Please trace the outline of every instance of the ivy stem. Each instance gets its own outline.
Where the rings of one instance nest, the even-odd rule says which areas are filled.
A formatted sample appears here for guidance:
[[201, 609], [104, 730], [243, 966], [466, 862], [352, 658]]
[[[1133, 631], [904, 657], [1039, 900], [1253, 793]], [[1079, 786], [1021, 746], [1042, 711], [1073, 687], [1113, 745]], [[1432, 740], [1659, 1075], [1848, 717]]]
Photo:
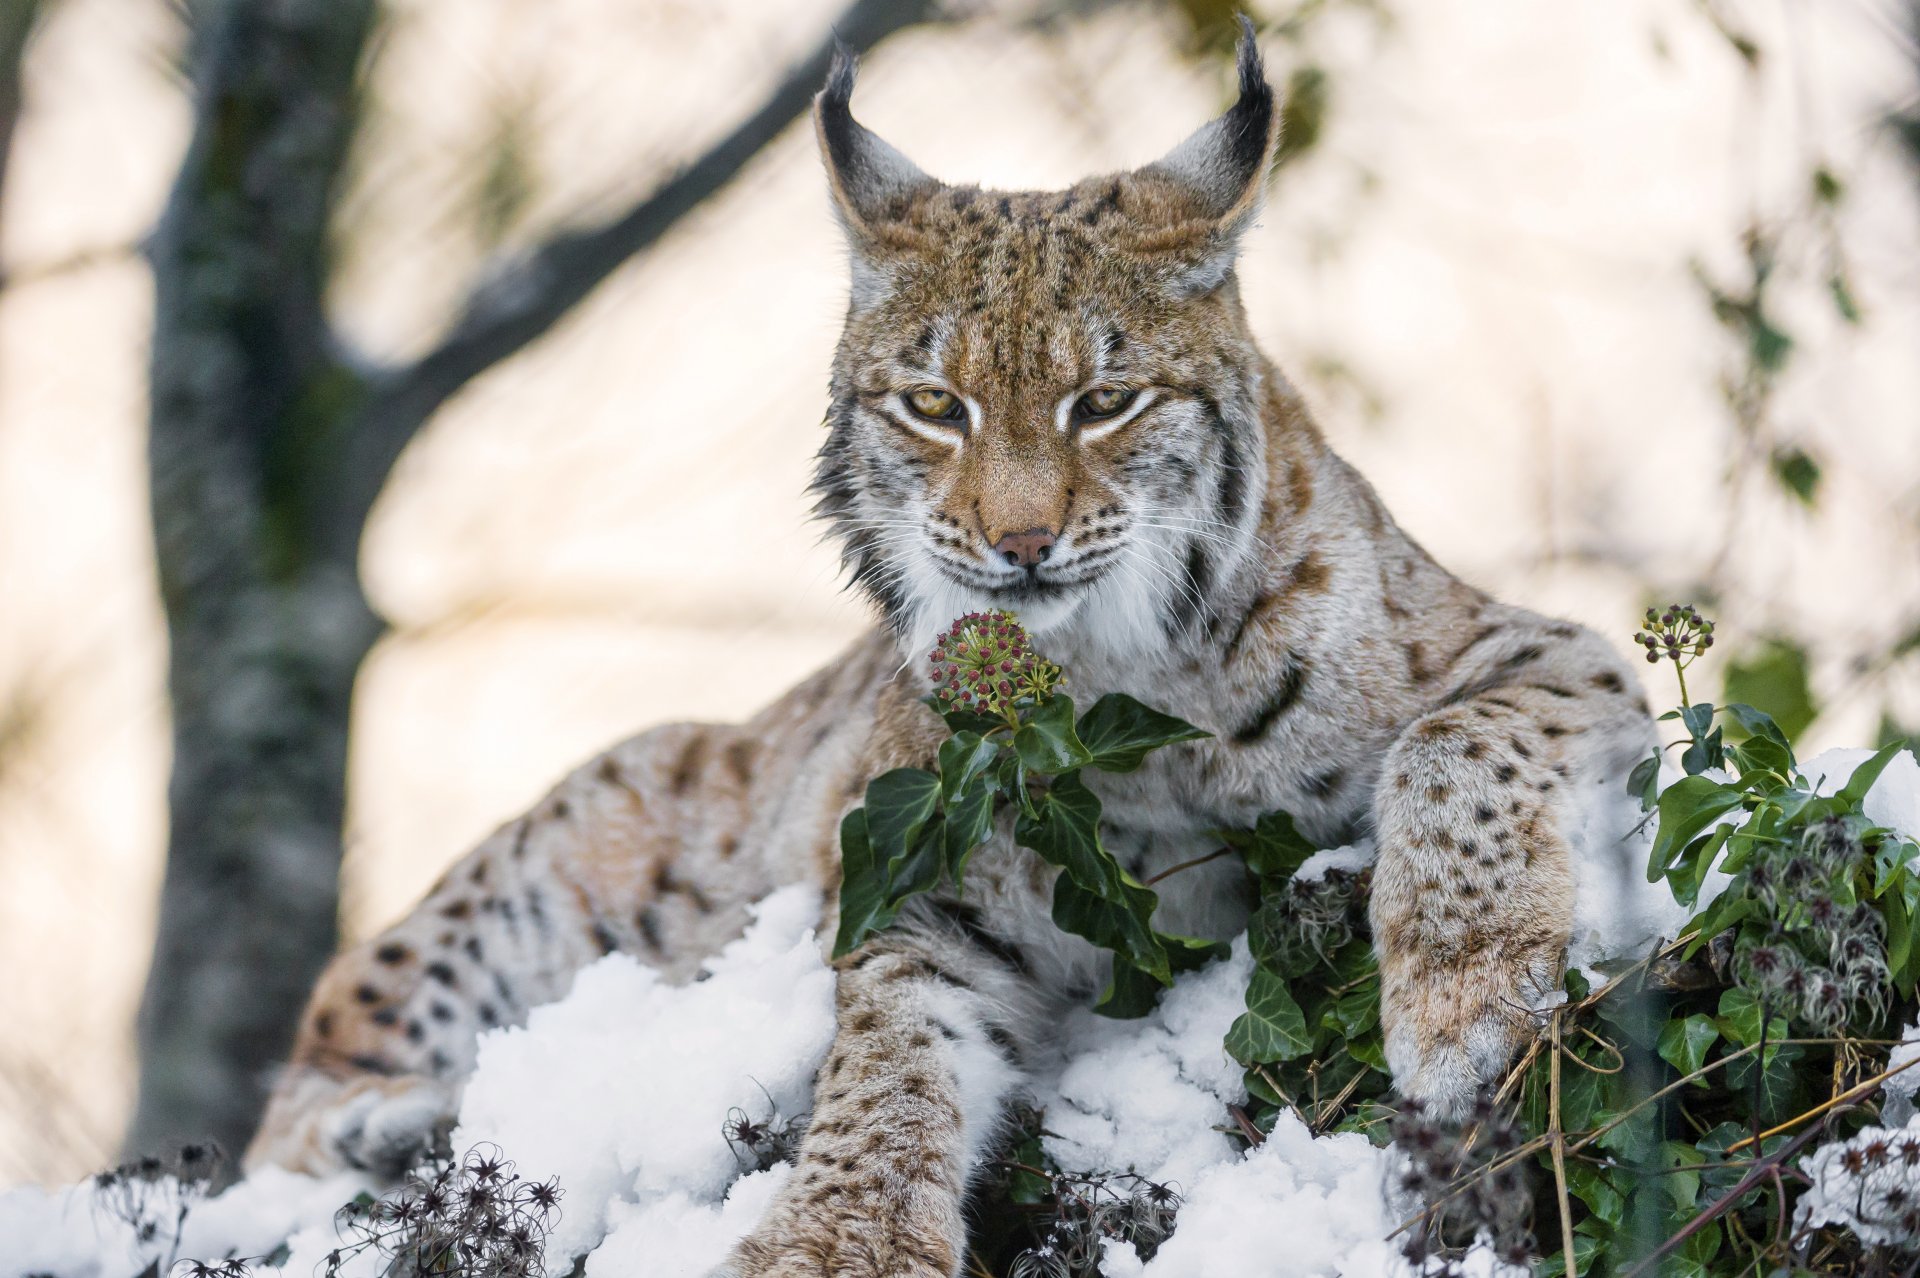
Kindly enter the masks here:
[[1676, 659], [1674, 663], [1681, 699], [1681, 703], [1684, 708], [1691, 708], [1692, 703], [1688, 694], [1684, 676], [1685, 660]]
[[1230, 848], [1220, 848], [1210, 853], [1179, 863], [1144, 880], [1144, 885], [1149, 886], [1182, 871], [1190, 869], [1230, 854], [1234, 850]]

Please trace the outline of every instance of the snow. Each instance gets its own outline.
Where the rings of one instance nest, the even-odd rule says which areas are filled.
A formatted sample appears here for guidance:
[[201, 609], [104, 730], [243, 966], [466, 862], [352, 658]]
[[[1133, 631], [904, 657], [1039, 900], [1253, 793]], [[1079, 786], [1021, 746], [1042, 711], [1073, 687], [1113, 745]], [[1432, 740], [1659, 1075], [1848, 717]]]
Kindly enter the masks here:
[[[1622, 784], [1610, 777], [1581, 788], [1569, 801], [1567, 821], [1575, 871], [1575, 918], [1567, 964], [1581, 971], [1594, 987], [1605, 982], [1605, 966], [1615, 959], [1638, 959], [1657, 941], [1675, 938], [1693, 913], [1677, 903], [1665, 881], [1648, 883], [1646, 869], [1654, 837], [1654, 825]], [[1659, 784], [1664, 787], [1685, 774], [1669, 761], [1664, 764]], [[1726, 880], [1723, 875], [1710, 878], [1706, 892], [1715, 895]]]
[[[462, 1104], [454, 1147], [495, 1143], [529, 1180], [558, 1176], [565, 1194], [548, 1253], [550, 1274], [564, 1274], [582, 1254], [588, 1278], [706, 1275], [761, 1217], [791, 1169], [743, 1174], [720, 1130], [733, 1108], [757, 1120], [802, 1113], [833, 1031], [833, 980], [814, 930], [820, 903], [809, 889], [791, 887], [761, 902], [752, 926], [687, 986], [671, 986], [636, 961], [615, 954], [582, 971], [567, 998], [534, 1012], [526, 1026], [487, 1034]], [[1175, 1187], [1185, 1199], [1174, 1235], [1145, 1263], [1126, 1245], [1108, 1247], [1109, 1278], [1365, 1275], [1405, 1272], [1386, 1235], [1397, 1221], [1385, 1191], [1397, 1157], [1354, 1134], [1313, 1137], [1297, 1118], [1285, 1114], [1262, 1146], [1243, 1154], [1224, 1131], [1226, 1105], [1242, 1098], [1241, 1076], [1221, 1042], [1240, 1010], [1252, 963], [1243, 937], [1225, 960], [1181, 977], [1151, 1016], [1119, 1023], [1080, 1009], [1061, 1025], [1058, 1066], [1032, 1082], [1032, 1101], [1045, 1110], [1047, 1153], [1069, 1172], [1134, 1172]], [[1673, 936], [1688, 915], [1643, 874], [1651, 833], [1631, 799], [1599, 785], [1572, 810], [1579, 864], [1573, 961], [1584, 968], [1641, 952], [1654, 938]], [[292, 1248], [280, 1278], [308, 1278], [337, 1243], [332, 1212], [365, 1186], [353, 1176], [322, 1180], [265, 1170], [190, 1213], [178, 1255], [203, 1259], [267, 1254], [284, 1238]], [[66, 1278], [128, 1278], [171, 1246], [143, 1249], [86, 1184], [56, 1191], [27, 1188], [0, 1194], [0, 1278], [39, 1273]], [[1891, 763], [1865, 802], [1870, 819], [1920, 838], [1920, 766], [1906, 753]], [[1809, 1215], [1841, 1222], [1847, 1192], [1833, 1145], [1809, 1157]], [[1804, 765], [1828, 792], [1838, 787], [1870, 752], [1829, 751]], [[1373, 851], [1364, 843], [1315, 855], [1299, 871], [1306, 879], [1366, 865]], [[1888, 1083], [1889, 1100], [1911, 1106], [1919, 1068]], [[369, 1254], [345, 1270], [349, 1278], [375, 1278], [379, 1261]], [[1920, 1026], [1895, 1053], [1895, 1064], [1920, 1054]]]
[[1297, 868], [1292, 878], [1299, 881], [1316, 882], [1323, 880], [1329, 871], [1357, 872], [1371, 865], [1378, 853], [1371, 838], [1363, 838], [1353, 844], [1315, 852]]
[[707, 964], [701, 981], [677, 988], [631, 957], [615, 954], [582, 971], [567, 999], [533, 1012], [526, 1026], [486, 1035], [453, 1137], [454, 1149], [489, 1141], [515, 1159], [520, 1175], [538, 1180], [557, 1175], [566, 1192], [561, 1221], [549, 1240], [549, 1258], [558, 1274], [606, 1235], [614, 1203], [649, 1207], [677, 1191], [703, 1206], [718, 1201], [741, 1170], [720, 1129], [735, 1107], [756, 1118], [804, 1113], [810, 1106], [811, 1081], [832, 1040], [834, 982], [813, 932], [819, 902], [811, 888], [782, 889], [759, 904], [755, 926]]

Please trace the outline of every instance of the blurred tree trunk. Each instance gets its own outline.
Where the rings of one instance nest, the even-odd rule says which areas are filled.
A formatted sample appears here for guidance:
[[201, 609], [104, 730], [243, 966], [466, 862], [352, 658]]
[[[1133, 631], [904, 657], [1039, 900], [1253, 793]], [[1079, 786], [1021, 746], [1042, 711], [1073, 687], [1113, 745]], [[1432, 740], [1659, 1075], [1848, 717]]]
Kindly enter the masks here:
[[[189, 68], [195, 94], [193, 137], [150, 249], [157, 298], [150, 367], [150, 494], [161, 590], [169, 630], [174, 749], [168, 856], [154, 957], [139, 1018], [141, 1077], [129, 1153], [211, 1138], [236, 1153], [248, 1139], [311, 985], [335, 945], [350, 702], [357, 668], [381, 631], [357, 580], [363, 524], [396, 459], [435, 410], [473, 378], [538, 338], [612, 272], [726, 183], [807, 107], [833, 52], [830, 38], [778, 83], [757, 110], [669, 181], [608, 222], [563, 231], [483, 276], [440, 341], [416, 362], [392, 368], [346, 357], [325, 316], [330, 210], [355, 127], [357, 81], [377, 12], [376, 0], [192, 0]], [[834, 29], [856, 51], [930, 15], [935, 0], [854, 0]]]
[[358, 664], [379, 633], [348, 560], [322, 550], [321, 464], [355, 378], [336, 363], [323, 312], [332, 195], [353, 130], [355, 83], [373, 16], [372, 0], [214, 0], [197, 11], [189, 63], [196, 96], [194, 136], [150, 248], [157, 304], [151, 354], [150, 485], [159, 579], [168, 626], [174, 749], [168, 857], [154, 957], [140, 1018], [141, 1084], [128, 1147], [143, 1151], [210, 1137], [235, 1150], [249, 1137], [270, 1068], [289, 1047], [293, 1018], [335, 941], [349, 703]]

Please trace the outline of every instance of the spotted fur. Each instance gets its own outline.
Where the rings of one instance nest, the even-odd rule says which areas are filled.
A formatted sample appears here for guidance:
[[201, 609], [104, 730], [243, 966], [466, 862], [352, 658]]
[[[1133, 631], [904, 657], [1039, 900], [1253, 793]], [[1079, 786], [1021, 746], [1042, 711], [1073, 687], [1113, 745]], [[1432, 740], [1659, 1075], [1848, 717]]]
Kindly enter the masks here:
[[[928, 762], [941, 734], [911, 673], [937, 627], [976, 607], [1013, 608], [1068, 671], [1080, 698], [1127, 689], [1209, 730], [1211, 739], [1158, 752], [1135, 775], [1097, 778], [1116, 853], [1142, 879], [1206, 852], [1209, 832], [1281, 807], [1323, 843], [1372, 832], [1381, 848], [1372, 901], [1388, 1057], [1402, 1091], [1457, 1111], [1535, 1029], [1532, 1012], [1557, 981], [1572, 915], [1573, 870], [1588, 812], [1653, 738], [1632, 671], [1593, 633], [1496, 602], [1443, 570], [1394, 524], [1369, 486], [1328, 448], [1297, 393], [1252, 344], [1240, 301], [1234, 243], [1256, 211], [1278, 123], [1251, 37], [1240, 47], [1240, 101], [1158, 163], [1052, 193], [1006, 193], [936, 182], [851, 117], [852, 62], [839, 61], [814, 113], [834, 203], [852, 246], [853, 286], [813, 488], [856, 582], [884, 623], [831, 666], [742, 727], [671, 726], [616, 747], [472, 853], [393, 931], [339, 958], [320, 983], [252, 1161], [397, 1169], [452, 1108], [481, 1031], [562, 994], [576, 969], [611, 949], [634, 953], [682, 979], [742, 928], [747, 902], [794, 880], [838, 890], [837, 821], [880, 769]], [[965, 1251], [964, 1196], [1008, 1097], [1047, 1050], [1049, 1025], [1104, 983], [1101, 956], [1050, 922], [1051, 871], [1002, 831], [974, 857], [965, 892], [916, 900], [893, 929], [838, 964], [839, 1033], [820, 1078], [796, 1177], [728, 1264], [737, 1275], [953, 1275]], [[1230, 861], [1213, 861], [1162, 882], [1162, 926], [1222, 938], [1244, 925], [1247, 884]], [[1133, 393], [1122, 412], [1086, 417], [1081, 397], [1102, 388]]]

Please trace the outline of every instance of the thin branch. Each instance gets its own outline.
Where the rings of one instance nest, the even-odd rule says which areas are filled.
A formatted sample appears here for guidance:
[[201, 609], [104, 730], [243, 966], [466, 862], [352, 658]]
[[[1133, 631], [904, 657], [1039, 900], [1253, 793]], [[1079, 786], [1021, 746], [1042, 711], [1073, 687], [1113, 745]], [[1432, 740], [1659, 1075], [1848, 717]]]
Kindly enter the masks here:
[[1549, 1117], [1549, 1138], [1558, 1204], [1565, 1278], [1578, 1278], [1565, 1158], [1566, 1141], [1561, 1118], [1561, 1069], [1562, 1047], [1561, 1027], [1562, 1009], [1556, 1009], [1551, 1016], [1551, 1043]]
[[0, 291], [20, 288], [46, 282], [91, 269], [98, 266], [134, 260], [142, 253], [142, 245], [135, 243], [117, 243], [85, 247], [56, 258], [35, 262], [29, 262], [13, 268], [0, 267]]
[[859, 53], [894, 32], [932, 17], [936, 0], [852, 0], [829, 37], [779, 83], [759, 109], [691, 165], [622, 214], [596, 227], [563, 231], [474, 287], [463, 304], [460, 316], [436, 347], [409, 365], [371, 378], [341, 495], [346, 533], [357, 539], [359, 525], [404, 447], [434, 411], [468, 382], [541, 336], [622, 264], [660, 239], [688, 212], [724, 187], [772, 140], [806, 110], [826, 76], [836, 38]]

